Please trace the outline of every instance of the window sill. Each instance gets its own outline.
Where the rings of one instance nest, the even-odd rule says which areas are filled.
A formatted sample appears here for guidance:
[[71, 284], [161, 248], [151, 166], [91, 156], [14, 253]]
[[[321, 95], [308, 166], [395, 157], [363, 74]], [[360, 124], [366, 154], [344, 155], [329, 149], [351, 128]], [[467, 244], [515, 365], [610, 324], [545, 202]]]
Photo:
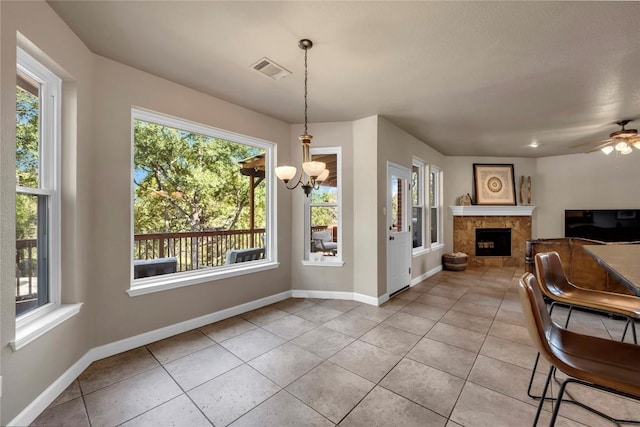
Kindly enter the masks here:
[[345, 264], [344, 263], [343, 261], [313, 261], [303, 260], [301, 261], [303, 266], [330, 267], [341, 267]]
[[177, 275], [173, 274], [169, 275], [135, 280], [126, 292], [131, 297], [169, 290], [223, 279], [253, 273], [274, 269], [279, 267], [279, 262], [268, 261], [249, 266], [235, 267], [220, 267], [213, 271], [210, 269], [185, 273]]
[[431, 249], [427, 248], [422, 248], [413, 252], [412, 251], [412, 256], [415, 257], [421, 256], [427, 254], [431, 252]]
[[434, 244], [430, 249], [432, 251], [436, 251], [444, 248], [445, 246], [445, 244], [443, 243], [436, 243], [438, 244]]
[[435, 244], [429, 248], [423, 248], [412, 252], [412, 256], [415, 258], [444, 248], [446, 246], [442, 243], [437, 243], [439, 244]]
[[39, 317], [28, 323], [17, 328], [16, 333], [15, 340], [10, 342], [11, 348], [15, 351], [19, 350], [73, 316], [79, 313], [82, 303], [76, 304], [62, 305], [48, 313]]

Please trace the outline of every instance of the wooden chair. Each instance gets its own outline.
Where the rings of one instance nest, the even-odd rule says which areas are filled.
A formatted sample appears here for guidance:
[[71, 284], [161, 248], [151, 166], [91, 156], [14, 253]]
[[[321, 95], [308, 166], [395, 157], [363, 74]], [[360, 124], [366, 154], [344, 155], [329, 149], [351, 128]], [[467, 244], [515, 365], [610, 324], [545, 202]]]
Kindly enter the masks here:
[[614, 423], [640, 424], [640, 421], [616, 419], [592, 408], [581, 402], [563, 399], [567, 385], [573, 382], [640, 401], [640, 346], [576, 333], [559, 327], [551, 320], [539, 285], [535, 277], [530, 273], [526, 273], [519, 281], [519, 292], [528, 331], [540, 353], [551, 365], [536, 414], [533, 425], [537, 425], [553, 373], [558, 369], [570, 377], [561, 383], [558, 396], [555, 400], [550, 426], [554, 426], [562, 402], [570, 401], [603, 417]]

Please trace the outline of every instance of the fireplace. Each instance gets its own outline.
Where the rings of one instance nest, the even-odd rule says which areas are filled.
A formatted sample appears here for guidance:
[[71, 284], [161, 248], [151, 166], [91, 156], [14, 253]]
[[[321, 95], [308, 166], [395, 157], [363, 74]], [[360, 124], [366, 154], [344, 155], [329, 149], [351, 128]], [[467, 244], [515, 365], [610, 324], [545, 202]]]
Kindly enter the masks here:
[[511, 228], [476, 228], [475, 233], [475, 256], [511, 257]]
[[[468, 258], [467, 264], [468, 268], [481, 267], [525, 267], [525, 254], [526, 240], [532, 239], [532, 214], [535, 206], [491, 206], [473, 205], [471, 206], [451, 206], [450, 209], [453, 215], [453, 252], [462, 252], [467, 254]], [[476, 229], [495, 229], [498, 228], [511, 229], [509, 242], [510, 246], [510, 255], [502, 256], [492, 256], [482, 255], [476, 256]], [[482, 246], [492, 246], [486, 243]], [[495, 250], [495, 240], [493, 245]]]

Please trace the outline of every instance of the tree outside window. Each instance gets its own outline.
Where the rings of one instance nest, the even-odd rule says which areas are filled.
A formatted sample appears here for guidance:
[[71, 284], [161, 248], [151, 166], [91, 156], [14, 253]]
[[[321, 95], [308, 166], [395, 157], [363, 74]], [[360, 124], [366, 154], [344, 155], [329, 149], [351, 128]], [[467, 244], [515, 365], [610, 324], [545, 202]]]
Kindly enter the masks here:
[[243, 140], [239, 135], [218, 135], [211, 128], [191, 129], [188, 123], [173, 119], [167, 124], [163, 116], [134, 111], [133, 131], [134, 149], [133, 185], [134, 189], [133, 217], [134, 231], [134, 269], [153, 260], [164, 260], [175, 263], [175, 267], [157, 271], [153, 275], [196, 270], [228, 265], [228, 252], [253, 250], [257, 254], [254, 260], [264, 259], [266, 254], [267, 214], [266, 157], [269, 151], [266, 147]]

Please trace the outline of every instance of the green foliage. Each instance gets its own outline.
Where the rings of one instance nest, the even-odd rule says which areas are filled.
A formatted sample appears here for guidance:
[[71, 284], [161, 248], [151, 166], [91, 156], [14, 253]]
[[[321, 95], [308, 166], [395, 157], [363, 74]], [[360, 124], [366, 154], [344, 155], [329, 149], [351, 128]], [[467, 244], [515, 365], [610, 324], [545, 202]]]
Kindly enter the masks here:
[[313, 190], [311, 194], [311, 225], [313, 226], [338, 225], [337, 198], [337, 189], [332, 187], [325, 186], [321, 186], [319, 190]]
[[[18, 186], [38, 188], [39, 152], [39, 98], [17, 87], [16, 94], [16, 176]], [[37, 237], [37, 197], [18, 193], [16, 197], [16, 239], [32, 239]]]
[[[190, 231], [202, 231], [214, 229], [249, 229], [249, 177], [241, 175], [238, 161], [259, 154], [264, 151], [246, 145], [200, 135], [137, 120], [134, 129], [135, 147], [134, 154], [135, 176], [134, 228], [136, 233], [144, 233]], [[255, 228], [265, 227], [265, 184], [261, 183], [256, 189]]]
[[39, 98], [17, 87], [16, 96], [16, 172], [18, 184], [25, 187], [38, 187], [39, 149]]

